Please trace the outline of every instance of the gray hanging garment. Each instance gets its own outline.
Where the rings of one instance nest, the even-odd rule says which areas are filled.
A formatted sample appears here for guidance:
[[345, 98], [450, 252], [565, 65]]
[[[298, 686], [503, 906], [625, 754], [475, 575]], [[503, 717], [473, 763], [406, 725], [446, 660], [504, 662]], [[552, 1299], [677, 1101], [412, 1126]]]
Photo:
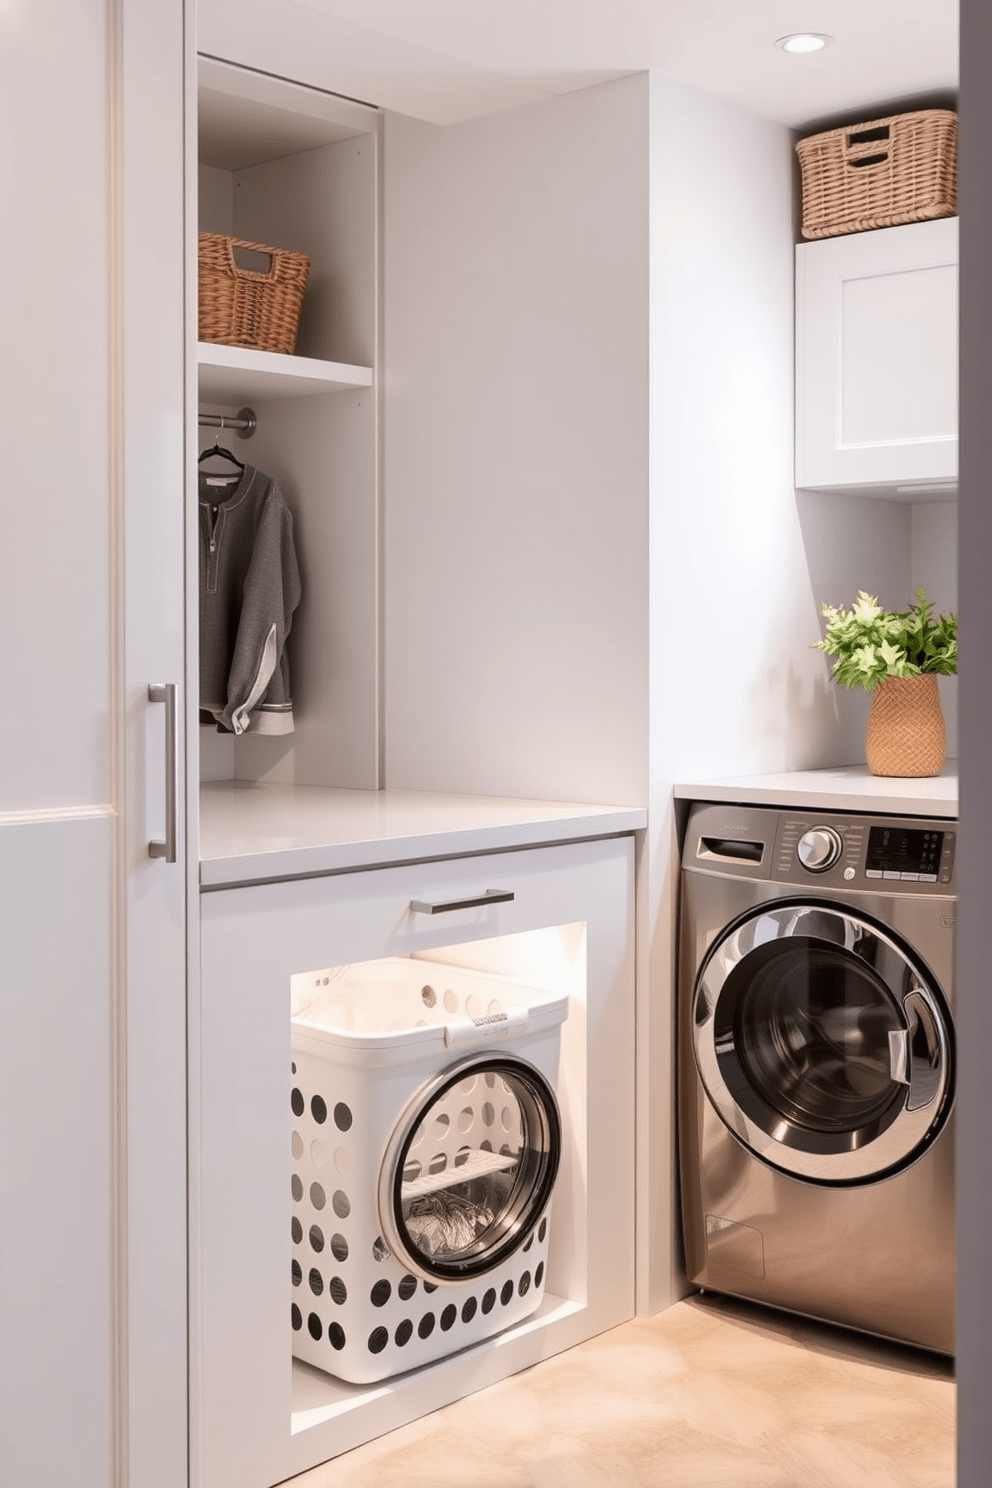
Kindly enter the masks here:
[[302, 593], [293, 536], [293, 517], [274, 480], [247, 464], [230, 493], [222, 496], [215, 476], [199, 472], [200, 586], [200, 722], [215, 722], [223, 732], [277, 734], [292, 732], [294, 726], [286, 639]]

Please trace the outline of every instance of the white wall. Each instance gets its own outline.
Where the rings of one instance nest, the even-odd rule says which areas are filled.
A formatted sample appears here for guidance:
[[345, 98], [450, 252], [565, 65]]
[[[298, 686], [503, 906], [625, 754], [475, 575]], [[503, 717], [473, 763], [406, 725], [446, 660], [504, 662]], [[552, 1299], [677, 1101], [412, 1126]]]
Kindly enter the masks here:
[[[796, 495], [811, 584], [818, 603], [849, 604], [861, 588], [878, 595], [885, 607], [901, 610], [910, 607], [918, 587], [924, 587], [938, 614], [957, 611], [957, 502], [908, 504], [839, 493], [799, 491]], [[861, 690], [849, 691], [821, 678], [818, 700], [818, 713], [826, 701], [836, 720], [836, 730], [828, 736], [833, 742], [833, 758], [818, 758], [816, 763], [864, 762], [864, 731], [871, 699]], [[938, 679], [947, 732], [947, 757], [955, 760], [958, 754], [957, 677]], [[831, 663], [823, 658], [824, 678]]]
[[643, 75], [446, 129], [388, 115], [385, 136], [385, 631], [386, 785], [397, 787], [643, 803], [646, 789], [647, 526], [647, 83]]
[[834, 765], [855, 758], [822, 654], [809, 649], [821, 635], [820, 604], [846, 602], [860, 585], [901, 594], [908, 576], [910, 540], [908, 512], [895, 504], [795, 491], [793, 475], [793, 323], [792, 147], [790, 132], [689, 90], [652, 79], [652, 678], [654, 687], [664, 674], [673, 685], [670, 702], [661, 690], [652, 717], [652, 770], [669, 764], [673, 778]]
[[[880, 500], [839, 492], [796, 491], [795, 500], [803, 537], [808, 582], [815, 601], [815, 626], [811, 631], [808, 617], [798, 621], [808, 642], [823, 632], [822, 603], [849, 607], [861, 589], [877, 596], [886, 608], [905, 609], [913, 598], [910, 583], [913, 550], [912, 507], [896, 501]], [[864, 762], [864, 738], [871, 697], [860, 688], [851, 690], [836, 685], [831, 678], [832, 660], [818, 652], [811, 652], [816, 687], [802, 718], [796, 720], [795, 746], [800, 768]]]
[[[911, 597], [920, 585], [925, 588], [937, 614], [958, 613], [958, 505], [956, 501], [918, 504], [911, 508], [911, 572], [908, 588]], [[938, 682], [947, 731], [947, 756], [955, 760], [959, 753], [958, 706], [958, 677], [940, 677]]]
[[650, 1313], [674, 1300], [679, 1290], [674, 1121], [674, 927], [678, 874], [671, 792], [674, 781], [708, 774], [730, 774], [809, 762], [818, 714], [828, 735], [834, 727], [828, 708], [818, 705], [820, 667], [808, 644], [820, 634], [792, 481], [793, 256], [791, 139], [787, 131], [652, 74], [650, 81], [651, 436], [650, 797], [649, 844], [639, 884], [642, 937], [640, 1035], [641, 1130], [648, 1135], [639, 1155], [641, 1193], [639, 1307]]

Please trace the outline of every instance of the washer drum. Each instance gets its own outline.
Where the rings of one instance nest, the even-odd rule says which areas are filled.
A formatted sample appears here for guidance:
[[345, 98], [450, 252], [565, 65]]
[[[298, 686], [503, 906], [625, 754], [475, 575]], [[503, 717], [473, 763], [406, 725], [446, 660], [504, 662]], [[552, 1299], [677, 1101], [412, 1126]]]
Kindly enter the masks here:
[[567, 996], [551, 998], [512, 979], [398, 957], [295, 977], [292, 1034], [292, 1335], [294, 1356], [351, 1383], [369, 1383], [440, 1358], [520, 1321], [540, 1305], [545, 1287], [549, 1207], [561, 1153], [561, 1126], [555, 1090]]

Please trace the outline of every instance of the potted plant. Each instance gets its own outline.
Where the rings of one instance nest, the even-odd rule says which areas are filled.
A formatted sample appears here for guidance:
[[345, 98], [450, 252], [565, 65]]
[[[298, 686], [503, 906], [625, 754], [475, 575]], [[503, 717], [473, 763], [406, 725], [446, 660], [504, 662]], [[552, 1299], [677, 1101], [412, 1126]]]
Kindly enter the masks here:
[[876, 597], [861, 591], [850, 611], [823, 604], [822, 609], [827, 622], [825, 638], [813, 645], [836, 659], [831, 671], [838, 682], [850, 688], [860, 686], [873, 695], [866, 733], [866, 757], [872, 774], [894, 776], [936, 775], [944, 764], [945, 730], [937, 687], [936, 676], [957, 673], [957, 615], [947, 614], [936, 619], [923, 587], [917, 590], [915, 603], [906, 613], [883, 610]]

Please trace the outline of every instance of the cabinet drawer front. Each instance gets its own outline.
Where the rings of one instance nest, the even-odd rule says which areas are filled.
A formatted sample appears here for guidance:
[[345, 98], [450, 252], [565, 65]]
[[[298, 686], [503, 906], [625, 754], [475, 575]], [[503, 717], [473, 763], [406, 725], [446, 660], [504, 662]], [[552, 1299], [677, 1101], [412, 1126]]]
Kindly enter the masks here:
[[251, 940], [272, 977], [285, 976], [314, 967], [416, 952], [519, 932], [561, 922], [559, 873], [589, 855], [592, 843], [520, 851], [293, 880], [213, 892], [202, 896], [204, 945]]

